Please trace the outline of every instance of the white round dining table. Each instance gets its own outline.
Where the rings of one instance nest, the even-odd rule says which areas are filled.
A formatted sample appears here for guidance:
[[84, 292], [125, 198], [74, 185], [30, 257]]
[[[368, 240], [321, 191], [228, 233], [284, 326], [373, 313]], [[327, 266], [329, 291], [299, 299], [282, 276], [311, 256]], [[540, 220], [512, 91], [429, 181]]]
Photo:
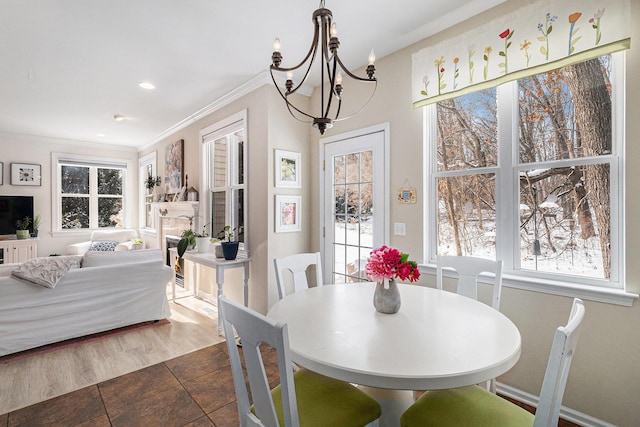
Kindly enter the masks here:
[[430, 390], [452, 388], [481, 383], [505, 373], [520, 359], [521, 339], [517, 326], [504, 315], [486, 304], [454, 293], [417, 285], [399, 284], [402, 303], [400, 310], [394, 314], [383, 314], [376, 311], [373, 305], [374, 283], [355, 283], [319, 286], [296, 292], [277, 302], [268, 312], [267, 317], [287, 324], [292, 358], [295, 363], [321, 374], [353, 383], [378, 388], [400, 390]]

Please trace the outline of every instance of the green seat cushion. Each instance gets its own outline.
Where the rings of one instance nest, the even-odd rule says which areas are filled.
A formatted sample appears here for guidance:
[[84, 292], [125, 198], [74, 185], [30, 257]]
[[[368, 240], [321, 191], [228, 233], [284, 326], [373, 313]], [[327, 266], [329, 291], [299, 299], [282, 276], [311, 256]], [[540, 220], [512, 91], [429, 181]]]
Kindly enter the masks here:
[[[361, 390], [347, 383], [326, 377], [306, 369], [300, 369], [294, 373], [294, 378], [300, 425], [302, 427], [311, 427], [315, 426], [322, 427], [332, 426], [351, 427], [361, 427], [379, 418], [381, 414], [381, 407], [376, 401]], [[282, 398], [279, 385], [271, 391], [280, 425], [284, 427], [284, 420], [282, 408]]]
[[425, 392], [401, 417], [401, 427], [411, 427], [446, 426], [450, 427], [461, 426], [488, 427], [533, 426], [534, 415], [502, 398], [476, 386], [469, 386], [460, 388]]

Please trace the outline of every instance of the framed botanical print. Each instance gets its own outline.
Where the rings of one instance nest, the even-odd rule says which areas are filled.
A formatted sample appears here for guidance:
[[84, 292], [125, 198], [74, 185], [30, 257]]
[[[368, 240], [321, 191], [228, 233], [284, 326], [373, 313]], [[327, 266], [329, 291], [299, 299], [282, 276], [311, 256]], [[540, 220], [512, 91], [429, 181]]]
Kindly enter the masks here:
[[41, 186], [41, 165], [37, 164], [15, 163], [11, 163], [11, 185], [32, 186]]
[[174, 143], [167, 145], [165, 149], [165, 178], [164, 180], [166, 193], [176, 193], [181, 191], [183, 179], [184, 154], [184, 141], [182, 139]]
[[274, 167], [275, 173], [275, 187], [301, 188], [301, 164], [301, 153], [281, 150], [275, 150], [275, 163]]
[[275, 212], [275, 233], [286, 232], [293, 232], [301, 230], [300, 221], [301, 207], [300, 209], [301, 196], [276, 195]]

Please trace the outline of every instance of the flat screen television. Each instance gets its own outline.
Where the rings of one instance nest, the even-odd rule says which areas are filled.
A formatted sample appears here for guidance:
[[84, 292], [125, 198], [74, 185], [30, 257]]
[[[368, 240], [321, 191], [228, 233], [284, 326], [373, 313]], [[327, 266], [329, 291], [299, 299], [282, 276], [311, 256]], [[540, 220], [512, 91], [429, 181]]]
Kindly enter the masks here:
[[29, 227], [30, 234], [33, 232], [34, 204], [34, 198], [31, 196], [0, 196], [0, 235], [14, 235], [16, 232], [16, 221], [27, 216], [31, 218], [31, 223]]

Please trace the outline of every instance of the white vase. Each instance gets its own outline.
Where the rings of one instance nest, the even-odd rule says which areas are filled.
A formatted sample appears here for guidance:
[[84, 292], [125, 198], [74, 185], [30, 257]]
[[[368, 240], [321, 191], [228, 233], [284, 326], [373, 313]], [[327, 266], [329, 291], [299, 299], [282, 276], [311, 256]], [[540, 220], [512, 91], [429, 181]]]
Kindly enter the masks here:
[[196, 238], [196, 246], [197, 252], [202, 253], [204, 253], [209, 252], [210, 242], [210, 238], [208, 237], [200, 237]]
[[396, 283], [395, 279], [389, 279], [382, 282], [377, 282], [373, 302], [376, 310], [381, 313], [388, 314], [392, 314], [399, 311], [401, 304], [401, 299], [397, 283]]

